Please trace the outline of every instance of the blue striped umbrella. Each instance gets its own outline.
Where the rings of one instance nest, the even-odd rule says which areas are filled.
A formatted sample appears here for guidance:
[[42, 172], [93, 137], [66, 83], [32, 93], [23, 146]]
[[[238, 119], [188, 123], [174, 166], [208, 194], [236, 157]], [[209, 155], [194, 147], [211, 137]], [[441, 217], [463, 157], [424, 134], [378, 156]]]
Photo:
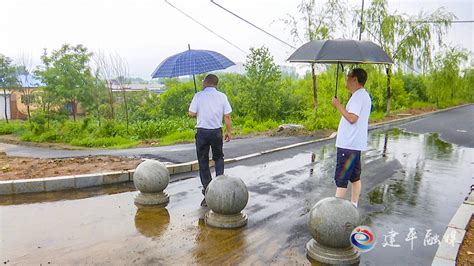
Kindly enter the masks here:
[[[221, 54], [213, 51], [205, 50], [192, 50], [190, 49], [186, 51], [169, 57], [162, 62], [155, 70], [152, 75], [152, 78], [175, 77], [187, 75], [193, 75], [193, 79], [195, 80], [194, 75], [209, 72], [215, 70], [223, 69], [236, 64]], [[196, 85], [194, 80], [195, 89], [196, 91]]]

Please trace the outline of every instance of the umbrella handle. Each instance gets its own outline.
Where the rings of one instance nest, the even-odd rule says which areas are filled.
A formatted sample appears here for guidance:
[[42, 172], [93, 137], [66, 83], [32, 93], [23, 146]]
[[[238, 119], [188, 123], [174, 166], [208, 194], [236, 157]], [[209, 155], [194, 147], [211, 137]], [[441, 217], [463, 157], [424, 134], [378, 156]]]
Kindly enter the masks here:
[[196, 84], [195, 75], [193, 74], [194, 88], [196, 94], [197, 92], [197, 88]]
[[337, 65], [336, 83], [335, 96], [333, 97], [337, 98], [338, 83], [339, 69], [339, 62]]

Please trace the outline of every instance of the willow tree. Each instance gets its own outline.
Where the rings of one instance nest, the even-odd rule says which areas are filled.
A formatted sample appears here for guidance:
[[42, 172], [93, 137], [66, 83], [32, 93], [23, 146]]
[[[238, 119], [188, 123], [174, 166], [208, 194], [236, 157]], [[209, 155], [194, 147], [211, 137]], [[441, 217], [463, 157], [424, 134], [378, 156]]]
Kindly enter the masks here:
[[[363, 11], [366, 19], [363, 23], [363, 31], [367, 33], [367, 37], [380, 45], [393, 60], [395, 64], [406, 64], [412, 68], [419, 67], [424, 71], [430, 68], [433, 62], [433, 55], [436, 45], [442, 45], [442, 40], [451, 24], [454, 14], [447, 11], [442, 7], [431, 13], [420, 12], [418, 15], [412, 16], [389, 11], [388, 7], [387, 0], [373, 0], [370, 7]], [[386, 68], [387, 79], [386, 98], [386, 113], [390, 113], [391, 100], [392, 96], [390, 81], [392, 73], [392, 65]], [[358, 20], [360, 15], [360, 10], [355, 16], [354, 20]]]
[[[301, 18], [296, 18], [288, 14], [288, 18], [283, 20], [286, 25], [290, 27], [290, 33], [295, 43], [302, 44], [309, 41], [333, 38], [336, 31], [345, 27], [345, 6], [343, 2], [338, 0], [317, 1], [313, 0], [303, 0], [298, 6], [299, 13], [301, 14]], [[313, 99], [314, 108], [316, 109], [318, 105], [318, 91], [316, 69], [316, 64], [311, 64]]]
[[440, 100], [449, 100], [453, 102], [455, 98], [461, 96], [460, 93], [456, 94], [459, 90], [464, 96], [468, 96], [472, 88], [469, 88], [466, 92], [463, 86], [463, 81], [460, 75], [461, 71], [460, 64], [468, 59], [467, 51], [455, 48], [449, 48], [444, 51], [436, 55], [434, 60], [433, 69], [429, 76], [431, 76], [430, 81], [431, 85], [428, 90], [428, 95], [431, 101], [435, 102], [438, 107], [440, 106]]

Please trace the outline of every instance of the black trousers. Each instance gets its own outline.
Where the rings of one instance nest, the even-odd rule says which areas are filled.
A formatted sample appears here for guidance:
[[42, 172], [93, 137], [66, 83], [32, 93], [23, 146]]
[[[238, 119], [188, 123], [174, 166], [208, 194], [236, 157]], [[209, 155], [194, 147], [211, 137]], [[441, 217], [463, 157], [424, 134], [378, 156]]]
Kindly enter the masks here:
[[197, 156], [199, 164], [199, 170], [201, 182], [203, 186], [202, 194], [205, 194], [205, 190], [212, 179], [210, 170], [209, 165], [209, 151], [212, 147], [212, 158], [215, 162], [215, 166], [216, 176], [222, 175], [224, 172], [224, 165], [223, 142], [223, 136], [221, 128], [215, 129], [208, 129], [198, 128], [195, 138], [196, 138], [196, 146]]

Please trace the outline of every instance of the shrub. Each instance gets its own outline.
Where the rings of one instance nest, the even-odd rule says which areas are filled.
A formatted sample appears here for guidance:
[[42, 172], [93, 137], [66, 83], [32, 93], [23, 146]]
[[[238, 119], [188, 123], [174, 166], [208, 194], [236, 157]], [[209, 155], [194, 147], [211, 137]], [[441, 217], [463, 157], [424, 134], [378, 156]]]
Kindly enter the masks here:
[[385, 118], [385, 113], [381, 111], [373, 111], [372, 113], [371, 111], [370, 117], [371, 118], [369, 118], [371, 122], [377, 122], [383, 120], [384, 116]]
[[16, 133], [21, 131], [25, 129], [25, 125], [27, 125], [22, 121], [16, 121], [18, 120], [9, 121], [9, 123], [6, 123], [6, 121], [2, 121], [4, 120], [0, 121], [0, 135], [3, 135]]

